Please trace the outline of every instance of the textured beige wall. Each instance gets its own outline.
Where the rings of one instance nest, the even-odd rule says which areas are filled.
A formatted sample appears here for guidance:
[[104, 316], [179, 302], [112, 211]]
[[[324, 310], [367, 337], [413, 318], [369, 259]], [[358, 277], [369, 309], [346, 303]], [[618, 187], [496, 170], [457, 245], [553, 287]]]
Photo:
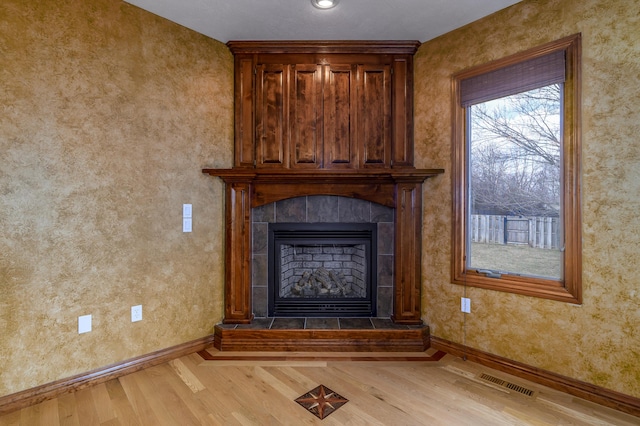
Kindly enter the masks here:
[[[426, 196], [439, 201], [425, 208], [423, 315], [434, 335], [492, 353], [640, 398], [640, 282], [637, 259], [640, 249], [640, 143], [637, 138], [640, 133], [640, 22], [637, 2], [626, 0], [597, 1], [593, 0], [526, 0], [517, 5], [422, 45], [416, 57], [416, 158], [419, 167], [445, 167], [446, 175], [427, 182]], [[472, 288], [466, 290], [472, 302], [472, 313], [467, 316], [465, 329], [459, 303], [464, 288], [450, 283], [451, 215], [451, 75], [457, 71], [579, 32], [583, 34], [583, 139], [583, 305], [577, 306], [541, 299]]]
[[[0, 11], [0, 331], [0, 396], [35, 386], [208, 335], [222, 316], [223, 242], [223, 184], [201, 173], [202, 167], [230, 167], [232, 162], [233, 102], [233, 57], [224, 45], [117, 0], [1, 0]], [[182, 203], [193, 203], [194, 233], [181, 233]], [[77, 316], [93, 314], [93, 332], [78, 335]], [[143, 304], [143, 322], [130, 323], [130, 306]]]

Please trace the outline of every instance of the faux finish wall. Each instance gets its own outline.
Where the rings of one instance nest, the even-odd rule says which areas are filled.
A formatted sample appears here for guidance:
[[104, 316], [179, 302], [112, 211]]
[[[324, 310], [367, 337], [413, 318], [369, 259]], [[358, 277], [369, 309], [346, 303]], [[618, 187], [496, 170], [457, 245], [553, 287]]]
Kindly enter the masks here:
[[[514, 360], [640, 398], [640, 280], [637, 260], [640, 250], [640, 119], [640, 20], [636, 2], [627, 0], [526, 0], [507, 9], [422, 45], [416, 57], [416, 156], [418, 167], [445, 167], [447, 175], [427, 182], [426, 197], [439, 202], [425, 203], [423, 316], [433, 335]], [[582, 186], [583, 228], [583, 305], [577, 306], [535, 298], [473, 288], [467, 288], [472, 313], [467, 316], [465, 329], [459, 307], [464, 288], [450, 282], [451, 236], [451, 75], [458, 71], [540, 45], [578, 32], [582, 32], [583, 56], [582, 122], [583, 162]]]
[[[0, 297], [0, 395], [8, 394], [209, 335], [222, 316], [223, 246], [223, 184], [201, 173], [202, 167], [230, 167], [232, 163], [233, 101], [233, 57], [224, 45], [117, 0], [1, 0], [0, 11]], [[182, 203], [193, 203], [193, 233], [182, 233]], [[93, 332], [78, 335], [77, 316], [92, 314]], [[143, 321], [130, 323], [130, 306], [143, 305]]]

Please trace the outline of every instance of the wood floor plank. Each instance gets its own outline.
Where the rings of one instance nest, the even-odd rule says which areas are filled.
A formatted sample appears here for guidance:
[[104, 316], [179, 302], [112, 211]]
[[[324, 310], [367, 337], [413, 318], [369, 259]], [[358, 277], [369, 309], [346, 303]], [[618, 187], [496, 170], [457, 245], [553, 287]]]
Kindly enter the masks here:
[[0, 416], [0, 426], [20, 426], [21, 416], [21, 410], [18, 410], [11, 413], [5, 414], [7, 415]]
[[[499, 403], [489, 403], [482, 393], [471, 395], [463, 392], [462, 388], [456, 392], [456, 384], [448, 377], [443, 377], [442, 372], [437, 369], [428, 371], [429, 375], [423, 374], [425, 370], [415, 368], [390, 371], [390, 368], [376, 370], [376, 376], [372, 380], [377, 383], [391, 382], [401, 386], [407, 386], [415, 390], [415, 394], [406, 396], [412, 405], [420, 404], [429, 413], [437, 418], [447, 417], [455, 424], [465, 424], [470, 419], [479, 419], [486, 418], [488, 413], [493, 413], [490, 423], [486, 423], [481, 420], [477, 420], [477, 424], [504, 425], [514, 425], [514, 418], [510, 415], [505, 415], [501, 410], [505, 407]], [[436, 380], [438, 384], [437, 388], [424, 386], [432, 380]], [[456, 401], [465, 400], [464, 409], [460, 409]], [[421, 395], [418, 399], [414, 399], [414, 395]], [[397, 377], [393, 372], [398, 373]]]
[[[205, 366], [197, 369], [197, 375], [202, 383], [205, 385], [206, 389], [193, 395], [206, 407], [209, 412], [208, 418], [213, 420], [212, 424], [235, 425], [241, 425], [236, 418], [231, 413], [244, 409], [240, 403], [229, 390], [234, 387], [233, 382], [227, 382], [226, 379], [218, 374], [218, 370], [225, 367], [217, 367]], [[185, 364], [189, 363], [188, 359]]]
[[60, 426], [80, 426], [76, 403], [76, 395], [73, 393], [67, 393], [59, 396], [57, 399]]
[[[509, 375], [450, 355], [428, 362], [408, 360], [398, 353], [394, 357], [379, 353], [338, 356], [334, 353], [312, 353], [279, 354], [276, 363], [271, 353], [251, 353], [249, 357], [239, 355], [242, 361], [235, 363], [229, 353], [222, 354], [211, 348], [207, 361], [197, 354], [187, 355], [173, 361], [143, 370], [1, 416], [0, 426], [62, 425], [67, 426], [146, 426], [221, 425], [225, 426], [302, 425], [336, 426], [341, 425], [400, 425], [459, 426], [540, 425], [639, 426], [640, 419]], [[294, 400], [320, 384], [324, 385], [348, 399], [347, 403], [321, 421]], [[500, 379], [533, 391], [533, 395], [527, 396], [499, 384]], [[479, 376], [482, 372], [496, 377], [498, 382], [486, 381]], [[418, 355], [428, 358], [434, 352]]]
[[81, 425], [91, 426], [100, 424], [92, 392], [92, 388], [86, 388], [80, 390], [75, 393], [76, 404], [78, 415]]
[[40, 414], [41, 408], [41, 403], [33, 406], [24, 408], [21, 410], [20, 423], [22, 425], [38, 425], [41, 413]]
[[40, 404], [40, 408], [39, 423], [40, 426], [60, 426], [59, 418], [59, 414], [58, 405], [57, 401], [53, 400], [48, 400]]
[[293, 400], [301, 394], [297, 391], [281, 381], [270, 373], [271, 368], [267, 367], [256, 367], [254, 370], [257, 377], [264, 382], [269, 384], [273, 391], [278, 393], [288, 400]]
[[143, 371], [137, 382], [154, 412], [159, 425], [165, 425], [170, 426], [179, 424], [186, 425], [198, 425], [197, 420], [190, 414], [186, 414], [179, 397], [176, 396], [173, 390], [166, 386], [161, 376], [161, 370], [156, 366]]
[[122, 423], [121, 423], [119, 418], [115, 417], [117, 418], [113, 418], [105, 422], [101, 423], [101, 426], [122, 426]]
[[118, 379], [113, 379], [105, 383], [106, 389], [110, 398], [115, 413], [115, 417], [119, 424], [129, 426], [140, 426], [141, 423], [121, 383]]
[[[173, 394], [180, 399], [181, 403], [193, 418], [197, 419], [198, 424], [206, 424], [209, 412], [204, 404], [198, 399], [192, 396], [206, 389], [194, 375], [187, 368], [181, 360], [180, 363], [180, 373], [170, 364], [163, 365], [158, 367], [164, 370], [163, 378], [165, 385], [173, 390]], [[194, 391], [194, 379], [199, 383], [197, 391]], [[190, 383], [184, 381], [185, 376], [194, 376], [189, 379]]]
[[205, 389], [204, 385], [200, 382], [196, 376], [192, 373], [180, 359], [169, 361], [169, 365], [174, 369], [176, 373], [182, 380], [191, 390], [194, 393]]
[[[252, 411], [258, 415], [261, 419], [271, 418], [273, 424], [281, 424], [297, 416], [299, 406], [292, 400], [283, 396], [277, 392], [267, 383], [259, 378], [255, 371], [256, 367], [240, 369], [237, 367], [231, 367], [219, 370], [219, 374], [231, 378], [231, 381], [238, 387], [238, 391], [243, 393], [237, 397], [242, 398], [243, 414]], [[270, 409], [275, 406], [279, 407], [278, 411]], [[243, 388], [246, 392], [241, 392]]]
[[95, 405], [99, 423], [103, 424], [117, 417], [113, 406], [105, 383], [101, 383], [91, 388], [92, 395]]
[[148, 396], [142, 391], [138, 385], [138, 381], [144, 377], [140, 374], [140, 375], [133, 374], [121, 377], [118, 380], [136, 417], [140, 424], [145, 425], [159, 425], [161, 423], [157, 417], [155, 412], [148, 400]]

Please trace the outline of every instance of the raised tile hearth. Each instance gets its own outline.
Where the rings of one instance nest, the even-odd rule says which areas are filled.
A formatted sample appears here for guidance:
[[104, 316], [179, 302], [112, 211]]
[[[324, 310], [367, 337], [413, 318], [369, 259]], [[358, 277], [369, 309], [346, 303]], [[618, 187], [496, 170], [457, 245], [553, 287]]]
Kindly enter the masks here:
[[394, 323], [390, 318], [256, 318], [249, 324], [219, 324], [214, 327], [214, 347], [223, 351], [300, 351], [347, 352], [369, 351], [374, 352], [422, 352], [429, 348], [430, 337], [428, 325], [405, 325]]
[[260, 318], [255, 318], [251, 324], [221, 324], [218, 326], [228, 329], [279, 330], [277, 329], [293, 330], [297, 329], [318, 330], [402, 330], [420, 329], [423, 326], [414, 326], [397, 324], [388, 318], [379, 318], [375, 317], [363, 318], [319, 318], [315, 317], [303, 318], [279, 318], [264, 317]]

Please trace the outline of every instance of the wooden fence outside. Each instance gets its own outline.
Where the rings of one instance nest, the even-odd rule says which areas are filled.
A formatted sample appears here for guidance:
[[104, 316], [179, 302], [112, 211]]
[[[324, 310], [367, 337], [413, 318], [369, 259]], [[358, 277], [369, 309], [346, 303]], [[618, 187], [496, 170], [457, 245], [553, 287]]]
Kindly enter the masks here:
[[559, 217], [528, 217], [512, 216], [490, 215], [471, 215], [471, 242], [498, 244], [515, 244], [528, 245], [535, 248], [554, 249], [560, 249]]

